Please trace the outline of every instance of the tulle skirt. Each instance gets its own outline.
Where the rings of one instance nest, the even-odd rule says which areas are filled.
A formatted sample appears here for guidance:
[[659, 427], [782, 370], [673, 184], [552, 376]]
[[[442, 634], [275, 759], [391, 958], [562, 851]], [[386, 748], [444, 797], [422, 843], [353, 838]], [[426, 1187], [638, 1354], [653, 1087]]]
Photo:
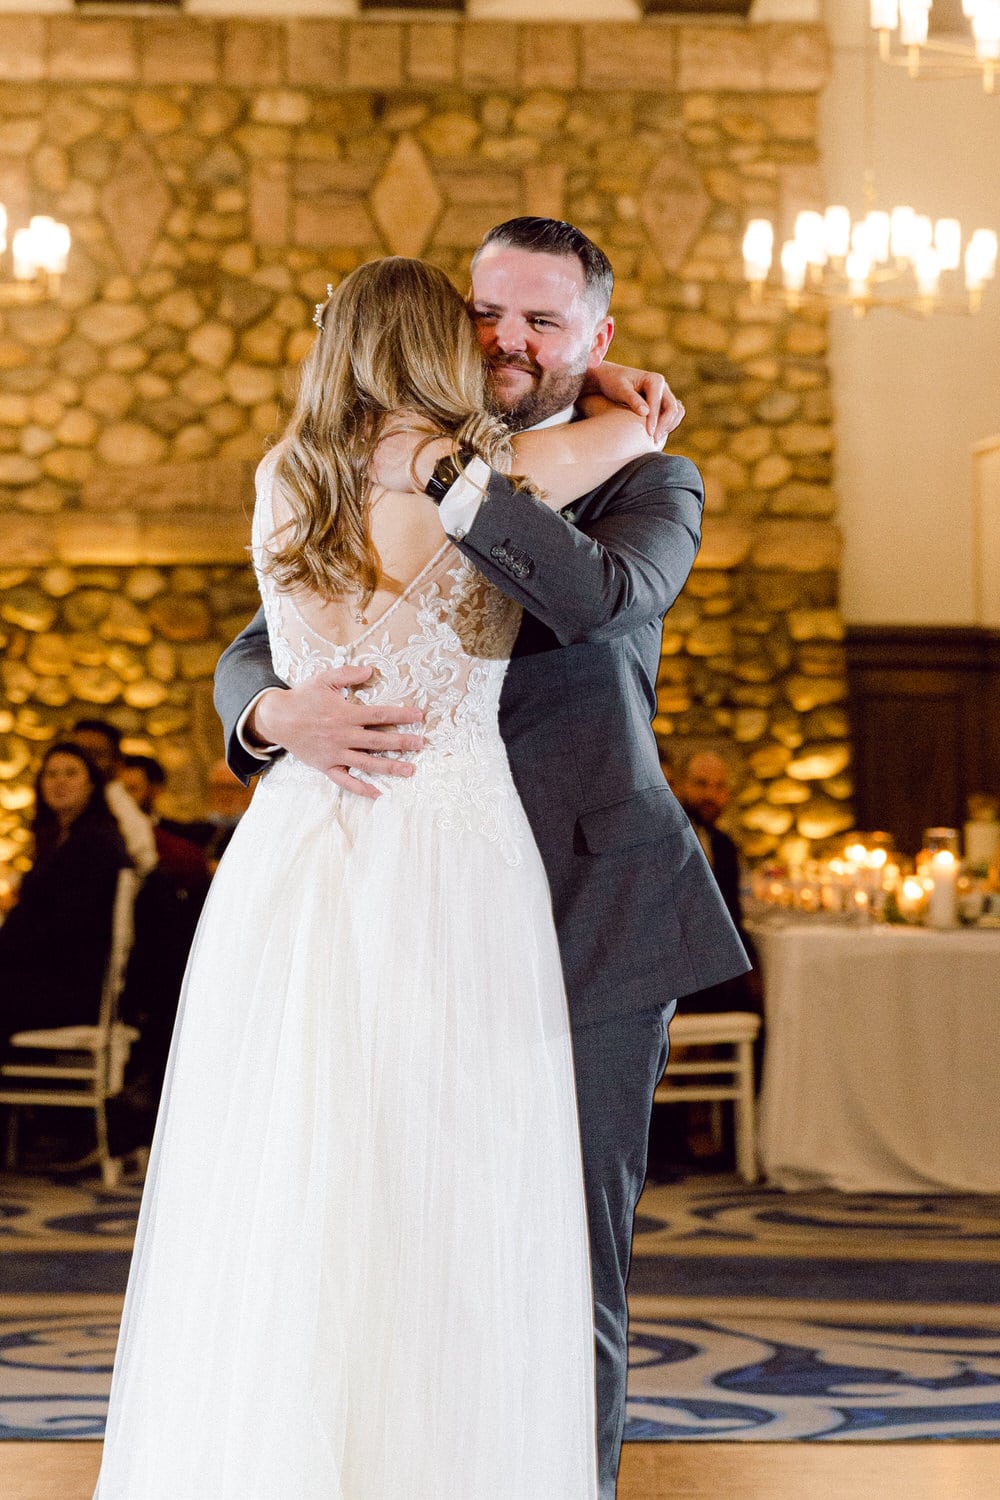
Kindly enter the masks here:
[[265, 777], [219, 868], [192, 951], [147, 1180], [114, 1375], [98, 1500], [587, 1500], [596, 1495], [592, 1303], [570, 1040], [547, 884], [527, 823], [518, 830], [515, 856], [477, 828], [444, 827], [439, 809], [408, 792], [371, 801], [341, 793], [318, 774], [286, 761]]

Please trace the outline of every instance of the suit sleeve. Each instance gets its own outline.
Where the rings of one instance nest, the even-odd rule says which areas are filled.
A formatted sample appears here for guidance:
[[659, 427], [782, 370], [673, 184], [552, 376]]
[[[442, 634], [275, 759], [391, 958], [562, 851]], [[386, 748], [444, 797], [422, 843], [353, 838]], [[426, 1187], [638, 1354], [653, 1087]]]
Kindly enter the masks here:
[[238, 723], [248, 704], [263, 691], [270, 688], [287, 688], [286, 684], [274, 673], [263, 608], [259, 610], [250, 623], [222, 654], [216, 668], [214, 686], [214, 702], [224, 729], [227, 762], [234, 773], [245, 785], [268, 764], [248, 754], [240, 743], [236, 732]]
[[492, 474], [487, 496], [468, 532], [455, 543], [484, 575], [551, 629], [562, 645], [613, 640], [663, 616], [683, 588], [699, 547], [704, 493], [700, 476], [693, 463], [676, 455], [646, 455], [623, 468], [602, 490], [581, 530], [563, 516], [514, 488], [504, 476]]

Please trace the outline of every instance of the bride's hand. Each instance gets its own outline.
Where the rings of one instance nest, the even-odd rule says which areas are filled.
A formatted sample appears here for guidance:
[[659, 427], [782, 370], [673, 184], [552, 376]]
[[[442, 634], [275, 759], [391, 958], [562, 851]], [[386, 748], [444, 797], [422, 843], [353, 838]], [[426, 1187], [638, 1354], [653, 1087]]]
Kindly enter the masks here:
[[614, 403], [628, 408], [645, 419], [647, 431], [658, 447], [662, 447], [670, 433], [678, 427], [685, 414], [685, 409], [660, 374], [620, 365], [606, 361], [586, 373], [585, 394], [601, 394]]

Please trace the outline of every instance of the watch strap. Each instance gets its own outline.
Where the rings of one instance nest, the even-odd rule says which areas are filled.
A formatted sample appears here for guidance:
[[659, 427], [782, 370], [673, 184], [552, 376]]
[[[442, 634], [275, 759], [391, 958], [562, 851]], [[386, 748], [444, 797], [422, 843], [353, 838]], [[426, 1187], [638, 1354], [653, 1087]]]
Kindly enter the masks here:
[[463, 469], [474, 455], [468, 450], [460, 450], [458, 455], [448, 454], [438, 460], [425, 487], [425, 492], [436, 505], [440, 506], [447, 493], [461, 476]]

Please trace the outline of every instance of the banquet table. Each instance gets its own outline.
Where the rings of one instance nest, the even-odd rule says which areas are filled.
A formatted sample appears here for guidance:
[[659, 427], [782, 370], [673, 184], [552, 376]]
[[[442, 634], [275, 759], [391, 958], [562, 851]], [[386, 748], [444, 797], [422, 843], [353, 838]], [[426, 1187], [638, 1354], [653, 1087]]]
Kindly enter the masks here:
[[1000, 931], [973, 929], [934, 931], [917, 927], [833, 925], [805, 918], [757, 925], [752, 932], [762, 963], [765, 995], [765, 1055], [761, 1097], [759, 1147], [763, 1172], [769, 1181], [790, 1190], [820, 1187], [873, 1192], [1000, 1192]]

